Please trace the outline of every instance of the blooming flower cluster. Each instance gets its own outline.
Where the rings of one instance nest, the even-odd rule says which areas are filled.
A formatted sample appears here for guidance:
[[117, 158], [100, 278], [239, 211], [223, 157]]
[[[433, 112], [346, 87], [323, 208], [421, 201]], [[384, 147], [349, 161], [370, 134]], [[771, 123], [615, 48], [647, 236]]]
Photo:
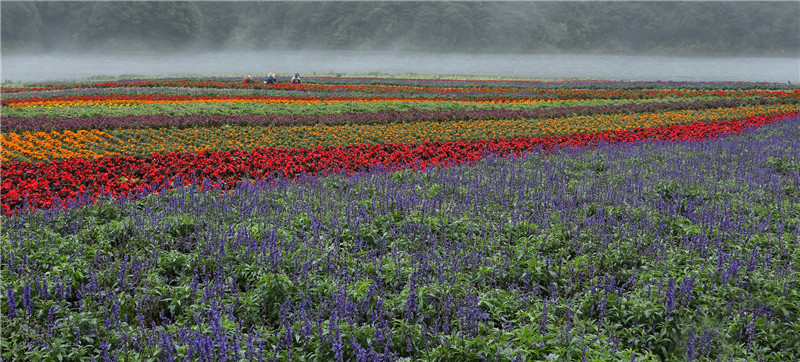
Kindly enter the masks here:
[[[231, 78], [139, 80], [2, 89], [3, 130], [0, 316], [3, 360], [344, 360], [367, 361], [410, 359], [443, 360], [792, 360], [800, 357], [798, 270], [800, 250], [800, 92], [795, 88], [768, 84], [332, 78], [306, 78], [303, 86], [244, 85]], [[112, 102], [129, 100], [163, 102], [128, 106], [114, 115], [103, 115]], [[379, 100], [342, 112], [352, 99]], [[302, 105], [310, 99], [344, 99], [348, 101]]]

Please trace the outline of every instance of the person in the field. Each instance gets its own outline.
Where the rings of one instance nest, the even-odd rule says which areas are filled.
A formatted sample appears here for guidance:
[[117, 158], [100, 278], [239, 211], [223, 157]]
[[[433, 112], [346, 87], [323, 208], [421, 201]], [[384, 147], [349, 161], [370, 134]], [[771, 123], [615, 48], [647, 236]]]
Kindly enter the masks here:
[[274, 73], [270, 72], [266, 78], [264, 82], [264, 84], [277, 84], [277, 78], [276, 78]]

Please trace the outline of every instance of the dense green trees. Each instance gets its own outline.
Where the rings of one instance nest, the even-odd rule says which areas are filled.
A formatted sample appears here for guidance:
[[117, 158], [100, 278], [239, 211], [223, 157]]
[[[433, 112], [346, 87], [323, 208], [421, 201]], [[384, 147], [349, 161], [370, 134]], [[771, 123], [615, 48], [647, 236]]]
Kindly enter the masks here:
[[198, 45], [202, 28], [202, 15], [193, 2], [97, 2], [87, 9], [84, 20], [74, 34], [80, 44], [87, 44], [96, 45], [102, 48], [128, 47], [139, 48], [147, 47], [162, 48], [174, 46], [187, 46]]
[[[41, 26], [41, 17], [38, 12], [36, 6], [32, 3], [5, 3], [0, 6], [1, 23], [0, 30], [0, 40], [4, 49], [6, 48], [25, 47], [38, 41], [39, 37], [39, 29]], [[13, 34], [13, 36], [7, 36], [7, 34]]]
[[327, 1], [305, 2], [48, 2], [3, 1], [0, 10], [2, 18], [2, 47], [4, 51], [66, 49], [120, 51], [156, 50], [299, 48], [382, 50], [551, 53], [556, 52], [624, 52], [690, 54], [743, 54], [796, 56], [800, 51], [800, 2], [415, 2], [343, 2]]

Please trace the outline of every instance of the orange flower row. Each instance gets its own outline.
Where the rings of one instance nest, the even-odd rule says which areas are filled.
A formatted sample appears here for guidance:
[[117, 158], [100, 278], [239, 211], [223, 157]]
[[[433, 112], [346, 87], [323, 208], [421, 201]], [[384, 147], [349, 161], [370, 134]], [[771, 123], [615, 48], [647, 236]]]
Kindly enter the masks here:
[[108, 150], [116, 140], [113, 136], [105, 132], [97, 130], [80, 130], [76, 132], [67, 130], [60, 132], [56, 131], [31, 133], [27, 132], [20, 134], [14, 133], [0, 134], [0, 145], [2, 149], [0, 160], [4, 162], [15, 160], [42, 161], [77, 158], [91, 159], [108, 156], [115, 156], [120, 155]]

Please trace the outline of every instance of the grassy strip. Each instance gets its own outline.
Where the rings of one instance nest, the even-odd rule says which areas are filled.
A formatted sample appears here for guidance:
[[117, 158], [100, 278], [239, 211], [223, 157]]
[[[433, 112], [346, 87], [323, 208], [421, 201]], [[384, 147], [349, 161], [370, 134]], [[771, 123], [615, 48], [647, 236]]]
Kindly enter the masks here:
[[[293, 103], [221, 102], [205, 102], [174, 104], [170, 103], [154, 104], [140, 104], [108, 105], [104, 104], [36, 107], [15, 107], [3, 108], [4, 117], [42, 117], [87, 118], [102, 116], [117, 117], [121, 116], [162, 114], [169, 115], [236, 115], [249, 114], [253, 115], [290, 114], [329, 114], [351, 112], [398, 111], [413, 110], [454, 110], [503, 109], [524, 110], [584, 105], [583, 106], [630, 103], [632, 100], [621, 100], [583, 101], [574, 100], [570, 101], [560, 101], [520, 103], [491, 103], [446, 101], [436, 102], [372, 102]], [[636, 103], [655, 102], [652, 100]]]

